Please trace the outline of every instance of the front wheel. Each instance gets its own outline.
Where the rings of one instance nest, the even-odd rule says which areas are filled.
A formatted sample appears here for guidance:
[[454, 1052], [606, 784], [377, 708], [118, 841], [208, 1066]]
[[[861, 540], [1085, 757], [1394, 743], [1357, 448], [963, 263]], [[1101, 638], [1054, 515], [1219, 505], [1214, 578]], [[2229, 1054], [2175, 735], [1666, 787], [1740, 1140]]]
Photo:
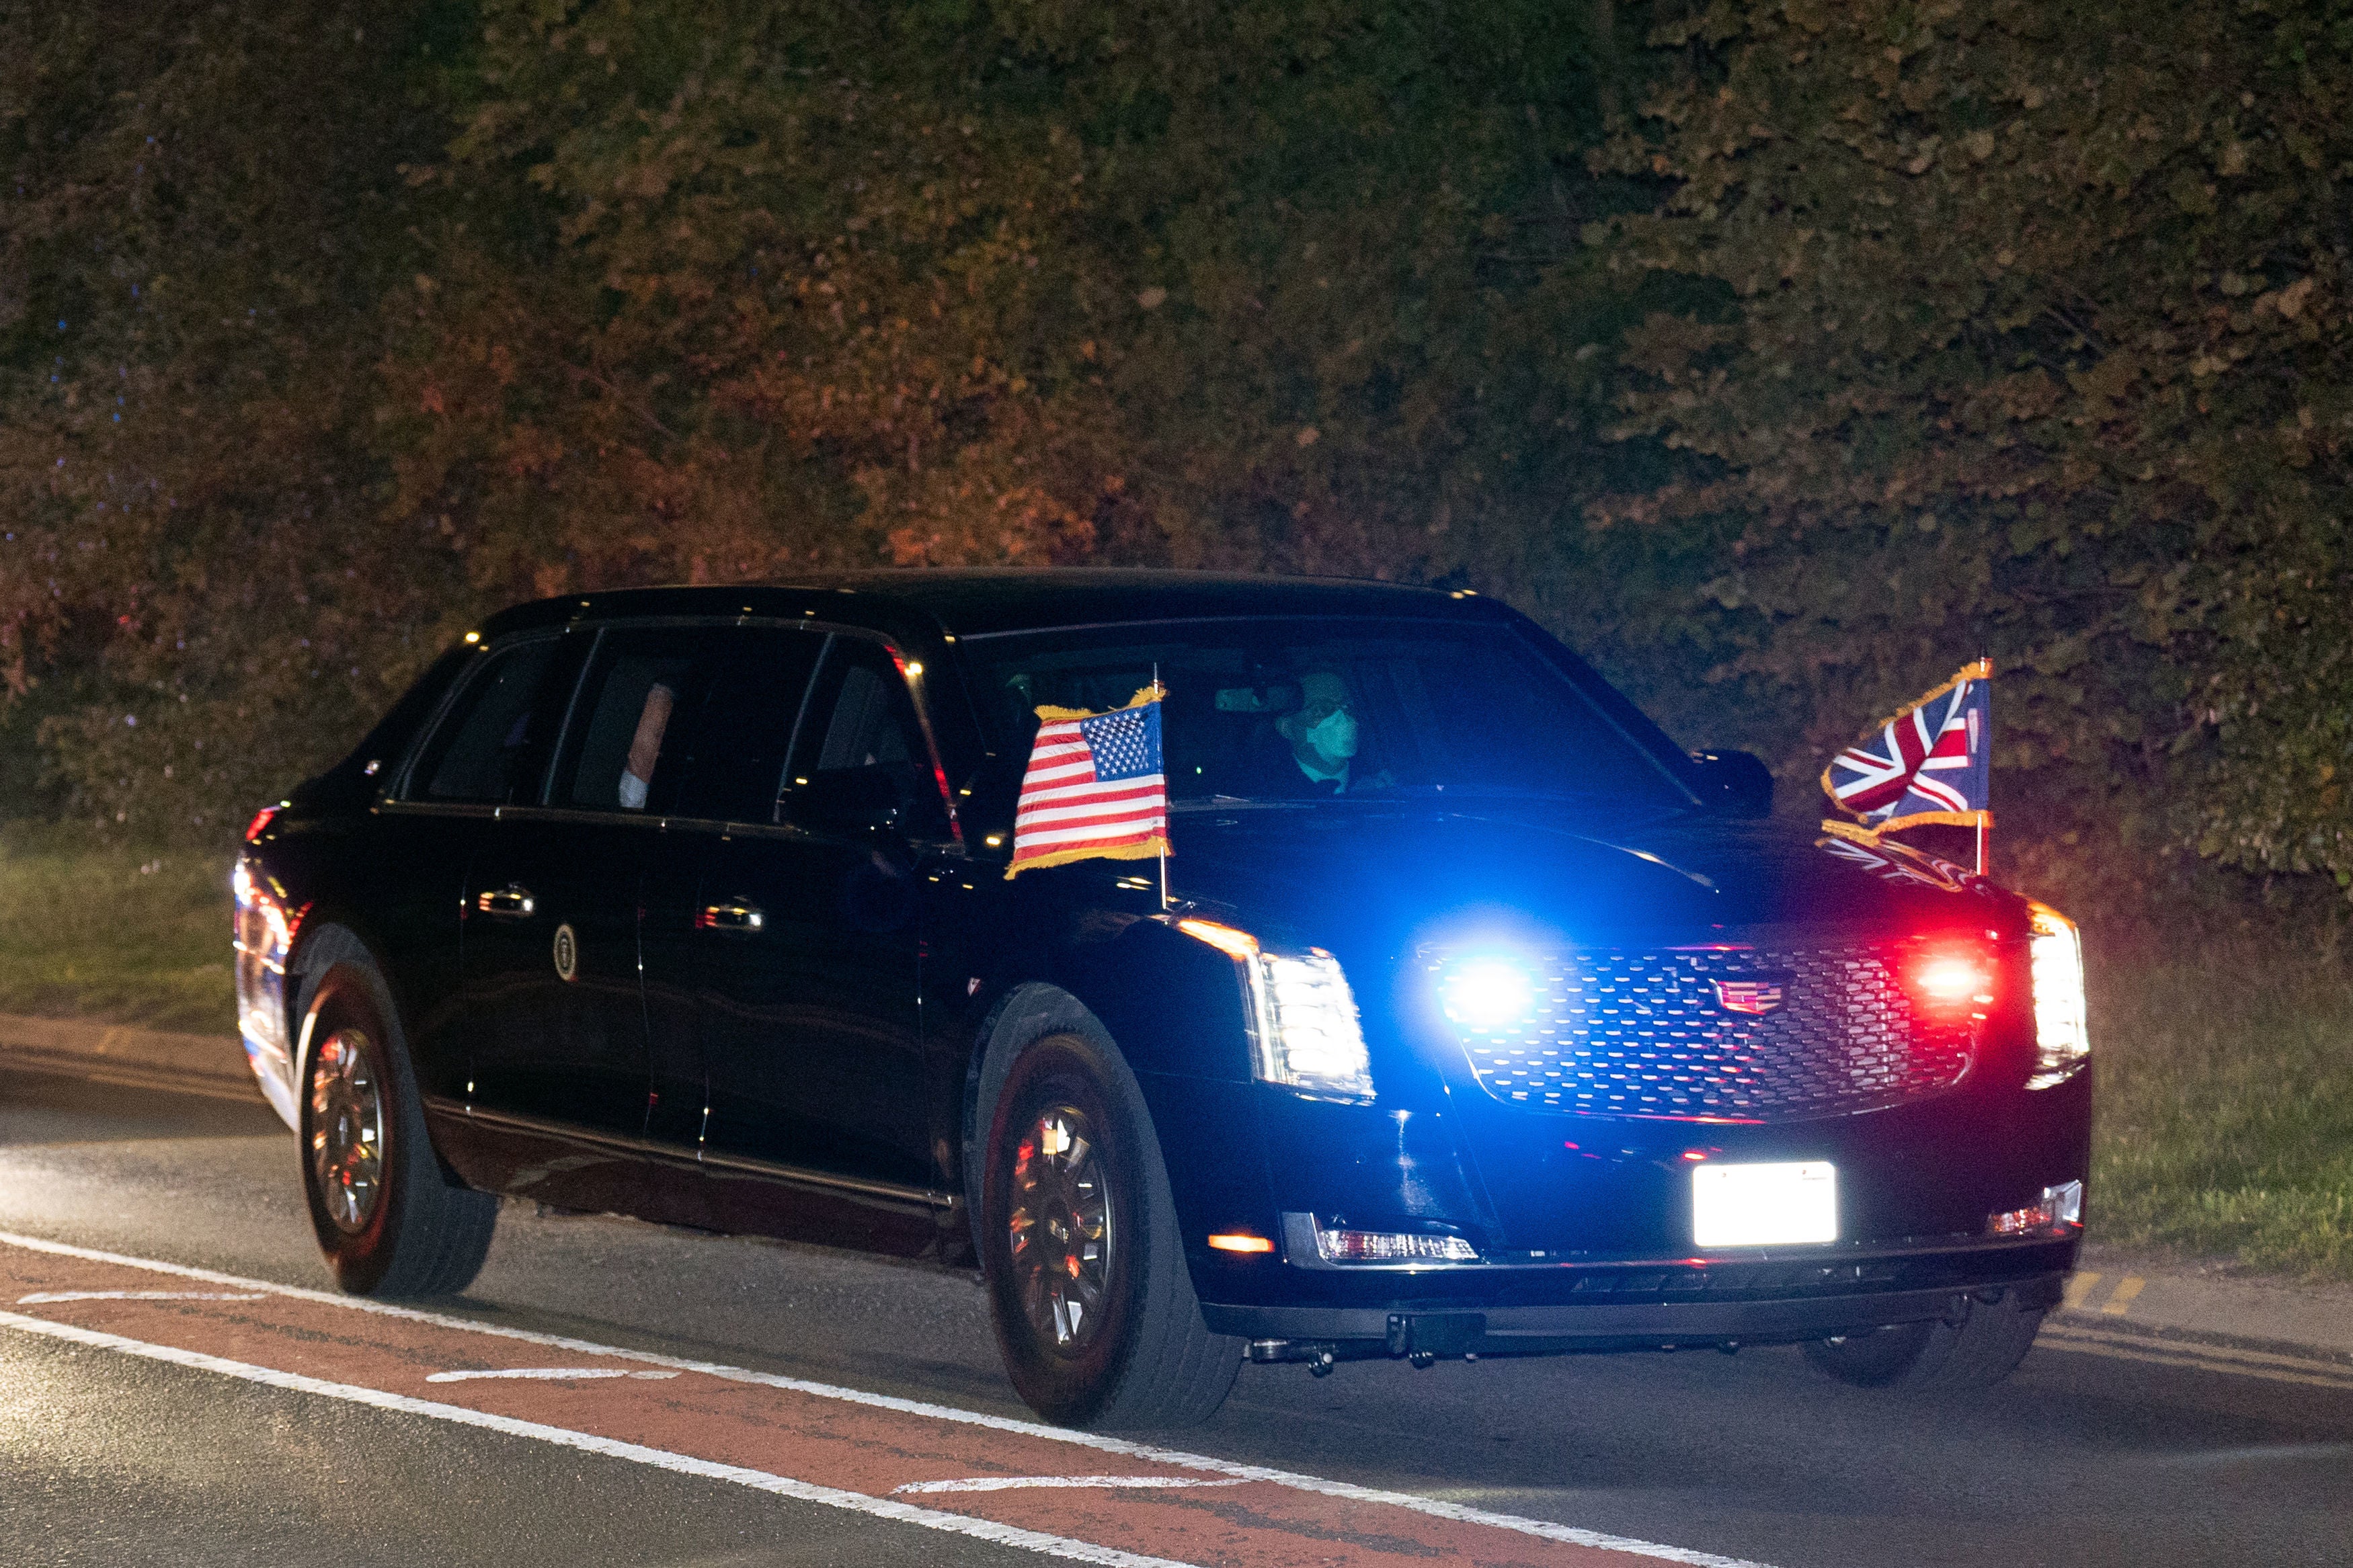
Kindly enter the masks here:
[[1989, 1388], [2003, 1380], [2021, 1363], [2038, 1334], [2043, 1311], [2023, 1306], [2017, 1289], [1999, 1289], [1961, 1298], [1959, 1320], [1892, 1325], [1807, 1343], [1803, 1351], [1810, 1363], [1833, 1378], [1857, 1386], [1891, 1388], [1931, 1394], [1965, 1393]]
[[454, 1293], [471, 1282], [484, 1260], [496, 1220], [498, 1198], [456, 1185], [443, 1173], [426, 1132], [422, 1110], [380, 979], [369, 966], [339, 963], [322, 979], [312, 1000], [298, 1128], [306, 1199], [317, 1239], [340, 1288], [350, 1293], [396, 1297], [427, 1297]]
[[1240, 1342], [1207, 1331], [1192, 1287], [1156, 1139], [1133, 1078], [1107, 1043], [1073, 1032], [1050, 1035], [1021, 1048], [1000, 1082], [985, 1146], [981, 1246], [995, 1327], [1009, 1376], [1026, 1404], [1058, 1424], [1103, 1429], [1166, 1427], [1198, 1424], [1220, 1405], [1240, 1368]]

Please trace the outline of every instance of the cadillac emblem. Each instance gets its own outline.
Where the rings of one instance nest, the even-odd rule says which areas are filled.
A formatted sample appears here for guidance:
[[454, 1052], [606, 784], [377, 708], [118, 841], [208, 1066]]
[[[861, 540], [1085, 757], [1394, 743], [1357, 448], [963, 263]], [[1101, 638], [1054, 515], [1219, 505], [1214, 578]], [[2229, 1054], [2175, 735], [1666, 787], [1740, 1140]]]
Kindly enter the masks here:
[[560, 978], [568, 983], [575, 979], [577, 961], [575, 934], [568, 922], [558, 926], [554, 937], [553, 951], [554, 968]]
[[1761, 1017], [1783, 1006], [1785, 993], [1780, 978], [1745, 978], [1741, 979], [1718, 979], [1712, 983], [1719, 1007], [1726, 1013]]

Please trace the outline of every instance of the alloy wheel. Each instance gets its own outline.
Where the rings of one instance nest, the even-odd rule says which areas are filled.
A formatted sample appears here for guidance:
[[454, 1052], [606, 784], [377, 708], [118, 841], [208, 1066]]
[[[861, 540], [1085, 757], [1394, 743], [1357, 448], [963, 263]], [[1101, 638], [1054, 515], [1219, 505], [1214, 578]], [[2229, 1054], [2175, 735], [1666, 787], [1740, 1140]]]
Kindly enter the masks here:
[[1076, 1355], [1089, 1344], [1103, 1325], [1114, 1239], [1105, 1165], [1085, 1113], [1068, 1104], [1052, 1104], [1037, 1114], [1012, 1151], [1008, 1232], [1011, 1268], [1024, 1310], [1039, 1343], [1064, 1356]]
[[329, 1218], [344, 1234], [355, 1234], [367, 1227], [381, 1200], [383, 1186], [383, 1101], [366, 1037], [358, 1029], [345, 1028], [332, 1032], [316, 1051], [310, 1077], [311, 1154], [320, 1201]]

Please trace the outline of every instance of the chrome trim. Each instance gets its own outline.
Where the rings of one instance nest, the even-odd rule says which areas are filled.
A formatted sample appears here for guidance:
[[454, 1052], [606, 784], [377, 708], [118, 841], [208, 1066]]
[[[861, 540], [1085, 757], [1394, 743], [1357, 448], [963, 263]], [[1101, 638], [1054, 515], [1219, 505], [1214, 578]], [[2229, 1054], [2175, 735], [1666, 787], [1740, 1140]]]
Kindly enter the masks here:
[[961, 1206], [962, 1199], [934, 1190], [864, 1178], [855, 1178], [747, 1157], [711, 1153], [705, 1150], [697, 1162], [703, 1167], [776, 1181], [784, 1184], [852, 1194], [907, 1204], [943, 1212]]
[[851, 1177], [747, 1157], [709, 1153], [702, 1150], [594, 1130], [565, 1122], [511, 1112], [480, 1110], [462, 1100], [440, 1096], [426, 1096], [426, 1109], [448, 1117], [501, 1130], [550, 1138], [580, 1146], [686, 1167], [701, 1167], [760, 1177], [788, 1184], [858, 1194], [940, 1211], [959, 1207], [963, 1200], [934, 1190], [864, 1178]]
[[1399, 1273], [1415, 1274], [1437, 1271], [1457, 1272], [1495, 1268], [1482, 1258], [1467, 1261], [1421, 1260], [1388, 1263], [1337, 1263], [1324, 1258], [1316, 1241], [1317, 1222], [1313, 1215], [1288, 1211], [1280, 1214], [1283, 1262], [1303, 1269], [1341, 1273]]
[[1565, 1252], [1555, 1255], [1507, 1252], [1462, 1262], [1419, 1261], [1408, 1263], [1330, 1263], [1322, 1258], [1314, 1241], [1315, 1220], [1313, 1215], [1284, 1211], [1281, 1215], [1284, 1263], [1305, 1269], [1342, 1273], [1388, 1273], [1594, 1270], [1672, 1270], [1757, 1264], [1837, 1265], [1919, 1257], [2000, 1253], [2050, 1245], [2071, 1238], [2046, 1235], [1996, 1237], [1965, 1233], [1899, 1238], [1894, 1240], [1691, 1253], [1676, 1257], [1614, 1258]]
[[670, 819], [657, 814], [633, 812], [618, 807], [610, 809], [550, 806], [538, 805], [513, 804], [499, 807], [499, 820], [591, 826], [628, 825], [658, 829], [665, 826]]
[[371, 809], [400, 815], [419, 815], [455, 817], [495, 818], [500, 807], [483, 803], [456, 803], [411, 801], [380, 795]]

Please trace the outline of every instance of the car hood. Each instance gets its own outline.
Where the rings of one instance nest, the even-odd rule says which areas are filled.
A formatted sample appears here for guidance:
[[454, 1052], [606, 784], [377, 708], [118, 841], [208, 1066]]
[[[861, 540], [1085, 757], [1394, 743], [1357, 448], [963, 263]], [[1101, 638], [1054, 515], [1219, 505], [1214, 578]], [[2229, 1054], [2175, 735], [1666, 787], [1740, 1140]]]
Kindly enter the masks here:
[[1503, 938], [1589, 946], [1729, 941], [1796, 928], [1846, 932], [2006, 928], [2021, 923], [2019, 900], [1905, 847], [1870, 847], [1788, 825], [1682, 816], [1614, 819], [1529, 804], [1432, 808], [1337, 801], [1301, 807], [1179, 810], [1171, 816], [1170, 894], [1236, 918], [1271, 939], [1396, 955], [1420, 942]]

